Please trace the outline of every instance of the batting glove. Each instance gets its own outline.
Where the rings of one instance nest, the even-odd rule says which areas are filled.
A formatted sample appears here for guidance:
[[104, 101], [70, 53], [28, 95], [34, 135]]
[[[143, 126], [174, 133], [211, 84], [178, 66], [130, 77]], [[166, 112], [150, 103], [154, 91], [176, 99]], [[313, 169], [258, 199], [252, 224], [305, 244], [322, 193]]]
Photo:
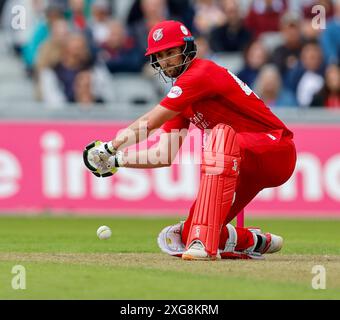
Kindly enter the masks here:
[[83, 159], [86, 166], [95, 176], [100, 177], [107, 177], [111, 176], [117, 172], [118, 168], [117, 155], [121, 156], [121, 152], [116, 152], [118, 151], [110, 147], [110, 143], [104, 143], [100, 141], [95, 141], [87, 146], [83, 152]]

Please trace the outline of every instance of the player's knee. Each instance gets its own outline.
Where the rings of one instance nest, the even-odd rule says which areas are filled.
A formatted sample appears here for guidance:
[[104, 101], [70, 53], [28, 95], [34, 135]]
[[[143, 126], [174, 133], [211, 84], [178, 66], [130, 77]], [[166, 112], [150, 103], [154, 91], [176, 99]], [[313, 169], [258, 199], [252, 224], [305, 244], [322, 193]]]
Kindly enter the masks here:
[[210, 152], [214, 152], [233, 155], [232, 154], [238, 155], [240, 151], [235, 130], [231, 127], [225, 124], [217, 124], [212, 130], [208, 137], [206, 145], [205, 151]]
[[221, 175], [231, 175], [238, 174], [241, 159], [240, 156], [240, 148], [237, 139], [236, 133], [233, 128], [225, 124], [217, 124], [213, 129], [208, 138], [205, 150], [203, 156], [202, 172], [206, 174]]

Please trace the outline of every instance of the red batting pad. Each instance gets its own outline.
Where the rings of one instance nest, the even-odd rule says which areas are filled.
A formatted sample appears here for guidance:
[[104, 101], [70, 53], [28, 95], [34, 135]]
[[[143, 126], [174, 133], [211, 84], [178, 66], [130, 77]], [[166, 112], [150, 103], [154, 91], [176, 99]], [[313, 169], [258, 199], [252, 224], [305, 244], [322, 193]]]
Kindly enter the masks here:
[[236, 139], [236, 132], [230, 127], [223, 124], [219, 124], [211, 131], [203, 156], [203, 162], [201, 166], [202, 176], [191, 225], [187, 242], [187, 249], [193, 240], [200, 240], [205, 245], [206, 251], [214, 257], [217, 253], [221, 229], [232, 204], [239, 172], [240, 162], [240, 149]]

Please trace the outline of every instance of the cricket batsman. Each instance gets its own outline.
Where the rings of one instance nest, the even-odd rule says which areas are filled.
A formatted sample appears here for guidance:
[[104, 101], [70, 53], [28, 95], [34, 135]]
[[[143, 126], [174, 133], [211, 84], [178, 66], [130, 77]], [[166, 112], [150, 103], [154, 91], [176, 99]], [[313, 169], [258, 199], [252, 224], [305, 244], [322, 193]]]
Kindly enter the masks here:
[[[153, 27], [149, 34], [146, 56], [150, 57], [151, 65], [166, 79], [172, 80], [173, 86], [167, 96], [155, 107], [118, 134], [113, 140], [106, 143], [97, 141], [87, 146], [84, 152], [84, 163], [97, 177], [107, 177], [115, 173], [119, 167], [134, 168], [156, 168], [170, 166], [183, 142], [190, 123], [207, 133], [202, 154], [201, 171], [201, 179], [196, 201], [193, 203], [186, 221], [163, 229], [158, 238], [158, 243], [162, 251], [185, 260], [214, 260], [222, 258], [261, 259], [264, 253], [272, 253], [281, 250], [283, 238], [257, 229], [235, 227], [230, 223], [262, 189], [280, 186], [290, 178], [294, 170], [296, 162], [296, 150], [293, 141], [293, 133], [270, 110], [254, 92], [231, 72], [211, 61], [196, 58], [197, 50], [192, 34], [180, 21], [163, 21]], [[145, 140], [158, 128], [162, 128], [159, 143], [150, 150], [128, 151], [127, 147]], [[148, 160], [141, 163], [137, 159], [145, 158], [146, 152]]]

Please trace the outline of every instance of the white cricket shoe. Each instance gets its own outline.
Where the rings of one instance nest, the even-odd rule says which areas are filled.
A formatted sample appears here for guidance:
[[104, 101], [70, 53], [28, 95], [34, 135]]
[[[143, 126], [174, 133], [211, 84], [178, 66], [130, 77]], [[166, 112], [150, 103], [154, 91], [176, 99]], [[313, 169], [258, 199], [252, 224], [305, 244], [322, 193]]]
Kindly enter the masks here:
[[256, 259], [261, 260], [265, 259], [265, 254], [278, 252], [283, 247], [283, 241], [282, 237], [269, 233], [263, 233], [260, 228], [251, 227], [247, 229], [253, 234], [254, 241], [254, 245], [242, 251], [236, 251], [237, 239], [237, 233], [235, 227], [230, 224], [227, 225], [229, 235], [224, 250], [220, 250], [220, 254], [223, 259]]
[[182, 242], [181, 235], [183, 226], [183, 222], [179, 222], [181, 223], [164, 228], [160, 233], [157, 240], [159, 246], [162, 251], [163, 252], [168, 254], [172, 256], [181, 257], [182, 255], [185, 251], [185, 246]]
[[[249, 228], [249, 232], [250, 230], [254, 235], [255, 236], [260, 236], [262, 239], [262, 243], [261, 245], [256, 251], [261, 254], [273, 253], [277, 252], [281, 250], [283, 246], [283, 238], [280, 236], [274, 234], [268, 233], [262, 233], [261, 229], [255, 228]], [[255, 237], [254, 241], [257, 238]]]
[[280, 236], [273, 234], [269, 233], [265, 233], [264, 235], [266, 239], [266, 242], [264, 247], [259, 251], [263, 254], [273, 253], [277, 252], [281, 250], [283, 245], [283, 238]]
[[[227, 225], [229, 233], [229, 237], [227, 241], [225, 249], [219, 250], [216, 257], [211, 257], [206, 251], [202, 242], [197, 240], [192, 243], [187, 250], [182, 242], [181, 235], [183, 227], [183, 222], [178, 223], [178, 224], [166, 227], [160, 233], [157, 240], [159, 247], [163, 252], [176, 257], [181, 257], [185, 260], [205, 260], [228, 259], [265, 259], [263, 254], [279, 252], [283, 245], [283, 238], [277, 235], [266, 233], [262, 233], [261, 229], [257, 228], [248, 228], [254, 234], [254, 246], [238, 253], [235, 249], [237, 242], [237, 236], [235, 228], [231, 225]], [[262, 236], [262, 245], [254, 252], [257, 241], [257, 236]]]
[[219, 254], [219, 253], [215, 256], [210, 256], [206, 251], [204, 246], [202, 242], [198, 240], [194, 240], [190, 245], [188, 249], [183, 253], [182, 258], [184, 260], [216, 260], [221, 258]]

